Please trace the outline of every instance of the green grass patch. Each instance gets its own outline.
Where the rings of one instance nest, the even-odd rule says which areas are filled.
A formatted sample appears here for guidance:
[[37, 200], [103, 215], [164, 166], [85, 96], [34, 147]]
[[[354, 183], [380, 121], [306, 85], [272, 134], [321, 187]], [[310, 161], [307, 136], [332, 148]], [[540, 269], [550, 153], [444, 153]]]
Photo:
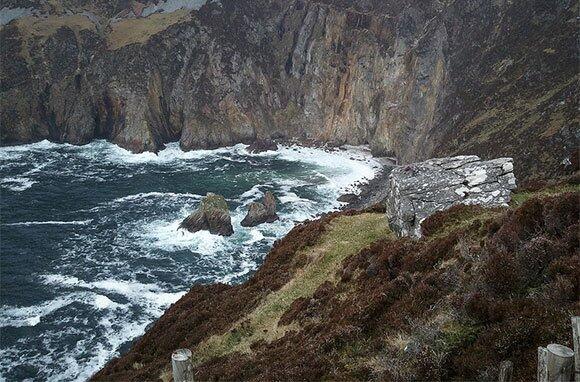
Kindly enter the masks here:
[[436, 240], [446, 236], [457, 230], [464, 230], [477, 221], [484, 222], [503, 212], [504, 208], [484, 208], [480, 206], [472, 205], [457, 205], [446, 210], [437, 212], [426, 219], [422, 224], [423, 233], [432, 240]]
[[130, 19], [124, 19], [111, 24], [110, 31], [107, 35], [107, 45], [110, 50], [115, 50], [131, 44], [141, 44], [145, 43], [154, 35], [166, 29], [175, 24], [187, 21], [191, 19], [190, 11], [181, 9], [174, 12], [166, 13], [156, 13], [144, 18]]
[[234, 352], [251, 353], [250, 345], [258, 341], [270, 342], [281, 337], [288, 331], [298, 327], [294, 324], [287, 326], [278, 326], [278, 322], [284, 313], [296, 299], [313, 295], [320, 285], [327, 281], [335, 282], [335, 275], [345, 258], [357, 254], [360, 250], [374, 242], [391, 234], [384, 214], [369, 213], [352, 216], [341, 216], [333, 220], [317, 244], [304, 250], [297, 255], [304, 255], [309, 259], [303, 269], [298, 270], [294, 278], [279, 290], [266, 296], [260, 305], [253, 311], [234, 324], [228, 333], [221, 335], [214, 335], [194, 349], [193, 363], [197, 365], [211, 358], [226, 355]]
[[452, 351], [452, 350], [464, 347], [474, 342], [477, 338], [479, 332], [481, 328], [478, 326], [472, 324], [453, 321], [443, 327], [440, 345], [443, 351], [448, 352]]
[[570, 192], [580, 192], [580, 185], [565, 184], [546, 188], [538, 191], [525, 191], [516, 193], [512, 195], [512, 199], [510, 204], [513, 208], [521, 205], [526, 201], [533, 197], [542, 198], [552, 196], [563, 193]]

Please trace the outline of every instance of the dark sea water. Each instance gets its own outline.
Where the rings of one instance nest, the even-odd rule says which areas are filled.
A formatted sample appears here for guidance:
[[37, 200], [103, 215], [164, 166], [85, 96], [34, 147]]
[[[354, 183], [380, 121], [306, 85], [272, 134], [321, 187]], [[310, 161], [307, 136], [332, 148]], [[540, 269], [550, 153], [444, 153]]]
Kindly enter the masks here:
[[[356, 181], [373, 176], [379, 165], [364, 151], [355, 149], [331, 153], [313, 149], [283, 147], [279, 151], [250, 156], [243, 145], [208, 151], [181, 152], [176, 144], [171, 144], [157, 156], [149, 153], [135, 155], [106, 142], [98, 141], [81, 147], [43, 142], [24, 146], [0, 148], [0, 380], [10, 381], [31, 380], [86, 380], [112, 357], [119, 354], [174, 302], [196, 283], [238, 283], [247, 279], [259, 266], [274, 241], [280, 238], [298, 222], [339, 207], [336, 198]], [[236, 233], [227, 239], [205, 232], [192, 233], [176, 230], [180, 221], [194, 210], [206, 192], [219, 193], [227, 199]], [[250, 229], [239, 226], [249, 203], [258, 199], [269, 189], [278, 197], [280, 221]]]

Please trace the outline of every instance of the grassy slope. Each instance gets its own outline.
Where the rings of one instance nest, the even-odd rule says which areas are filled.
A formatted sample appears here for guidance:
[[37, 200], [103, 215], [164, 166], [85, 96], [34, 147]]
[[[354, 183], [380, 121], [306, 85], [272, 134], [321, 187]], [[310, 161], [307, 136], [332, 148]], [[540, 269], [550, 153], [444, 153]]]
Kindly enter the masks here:
[[[108, 50], [116, 50], [132, 44], [144, 44], [153, 36], [165, 30], [173, 25], [191, 20], [191, 12], [185, 9], [181, 9], [176, 11], [167, 13], [156, 13], [147, 17], [123, 19], [111, 23], [104, 31]], [[97, 25], [86, 16], [81, 14], [73, 14], [69, 15], [51, 15], [47, 17], [40, 17], [30, 16], [19, 19], [15, 23], [27, 42], [33, 39], [45, 39], [55, 34], [59, 28], [67, 27], [76, 32], [83, 30], [90, 30], [97, 33]], [[102, 24], [107, 24], [107, 19], [101, 19]], [[28, 52], [24, 52], [24, 56], [28, 56]]]
[[187, 21], [191, 19], [191, 12], [185, 9], [181, 9], [174, 12], [166, 13], [156, 13], [144, 18], [132, 19], [125, 19], [111, 24], [111, 28], [107, 36], [107, 47], [112, 50], [116, 50], [128, 45], [137, 43], [140, 44], [146, 43], [152, 36], [166, 29], [175, 24]]
[[516, 194], [511, 208], [488, 210], [472, 206], [455, 208], [435, 215], [424, 223], [426, 236], [420, 241], [394, 238], [388, 233], [383, 213], [340, 213], [300, 226], [275, 246], [260, 271], [246, 284], [236, 287], [214, 286], [196, 287], [181, 301], [170, 309], [127, 355], [110, 363], [95, 379], [102, 380], [120, 379], [133, 380], [169, 378], [169, 353], [177, 347], [190, 347], [193, 351], [197, 380], [370, 380], [494, 380], [500, 362], [507, 359], [514, 361], [516, 381], [534, 378], [537, 346], [553, 342], [570, 345], [569, 316], [580, 312], [577, 301], [580, 264], [578, 249], [578, 185], [561, 184]]
[[232, 327], [229, 332], [211, 337], [196, 348], [194, 358], [197, 365], [211, 358], [224, 356], [234, 352], [251, 353], [251, 345], [259, 341], [265, 341], [269, 342], [282, 337], [289, 329], [299, 329], [294, 326], [279, 326], [278, 323], [283, 314], [296, 299], [312, 296], [319, 286], [328, 281], [334, 282], [336, 272], [344, 259], [357, 253], [366, 246], [379, 239], [389, 237], [389, 232], [383, 214], [367, 213], [356, 216], [343, 216], [334, 220], [316, 245], [307, 248], [301, 251], [307, 257], [308, 261], [298, 274], [279, 290], [268, 295], [259, 306], [236, 322]]

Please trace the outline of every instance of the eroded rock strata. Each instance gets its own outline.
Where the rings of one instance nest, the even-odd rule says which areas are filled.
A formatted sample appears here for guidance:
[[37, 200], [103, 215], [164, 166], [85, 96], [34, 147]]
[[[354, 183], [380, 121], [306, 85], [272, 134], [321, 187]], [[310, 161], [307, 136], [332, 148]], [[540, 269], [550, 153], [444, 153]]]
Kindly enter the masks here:
[[80, 144], [103, 137], [135, 152], [160, 150], [166, 142], [179, 140], [183, 149], [208, 148], [270, 138], [299, 138], [334, 144], [370, 144], [375, 154], [393, 155], [404, 164], [436, 156], [476, 154], [484, 158], [514, 156], [517, 175], [552, 174], [565, 167], [577, 141], [576, 4], [568, 1], [468, 1], [234, 0], [211, 1], [197, 9], [178, 9], [171, 12], [124, 1], [96, 1], [49, 2], [13, 0], [6, 7], [30, 9], [0, 28], [0, 135], [2, 144], [24, 143], [43, 139]]

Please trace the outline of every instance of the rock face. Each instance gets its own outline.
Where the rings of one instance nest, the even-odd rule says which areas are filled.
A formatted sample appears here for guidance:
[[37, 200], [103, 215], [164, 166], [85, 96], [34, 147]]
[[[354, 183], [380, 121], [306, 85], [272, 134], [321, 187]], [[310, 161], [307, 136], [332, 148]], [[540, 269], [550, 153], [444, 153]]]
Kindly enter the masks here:
[[264, 223], [270, 223], [275, 221], [279, 219], [276, 213], [276, 203], [274, 195], [270, 192], [266, 192], [262, 203], [255, 202], [250, 204], [248, 212], [245, 218], [242, 220], [241, 225], [245, 227], [252, 227]]
[[275, 151], [278, 149], [277, 144], [273, 141], [269, 139], [257, 139], [248, 146], [247, 150], [251, 153], [259, 153], [269, 151]]
[[[13, 19], [0, 29], [0, 138], [3, 145], [46, 139], [81, 144], [102, 137], [133, 151], [157, 151], [167, 142], [178, 141], [185, 150], [252, 142], [257, 138], [300, 138], [335, 144], [370, 144], [374, 153], [395, 156], [403, 163], [470, 152], [487, 157], [515, 156], [518, 174], [550, 173], [576, 149], [578, 134], [575, 121], [578, 90], [576, 4], [568, 0], [460, 1], [418, 0], [211, 0], [199, 8], [150, 13], [140, 8], [130, 10], [128, 1], [26, 1], [29, 16]], [[20, 7], [20, 1], [12, 0], [1, 12]]]
[[392, 230], [400, 236], [421, 237], [421, 222], [436, 211], [440, 211], [457, 204], [480, 205], [490, 207], [505, 206], [511, 199], [511, 190], [516, 189], [516, 179], [513, 172], [513, 158], [500, 158], [483, 162], [478, 156], [460, 156], [447, 158], [434, 159], [423, 162], [395, 168], [390, 175], [389, 190], [386, 202], [388, 219]]
[[179, 227], [194, 233], [201, 230], [206, 230], [213, 234], [225, 236], [231, 236], [234, 231], [231, 223], [231, 219], [226, 201], [222, 196], [211, 193], [208, 193], [206, 197], [202, 199], [200, 207], [183, 221]]

